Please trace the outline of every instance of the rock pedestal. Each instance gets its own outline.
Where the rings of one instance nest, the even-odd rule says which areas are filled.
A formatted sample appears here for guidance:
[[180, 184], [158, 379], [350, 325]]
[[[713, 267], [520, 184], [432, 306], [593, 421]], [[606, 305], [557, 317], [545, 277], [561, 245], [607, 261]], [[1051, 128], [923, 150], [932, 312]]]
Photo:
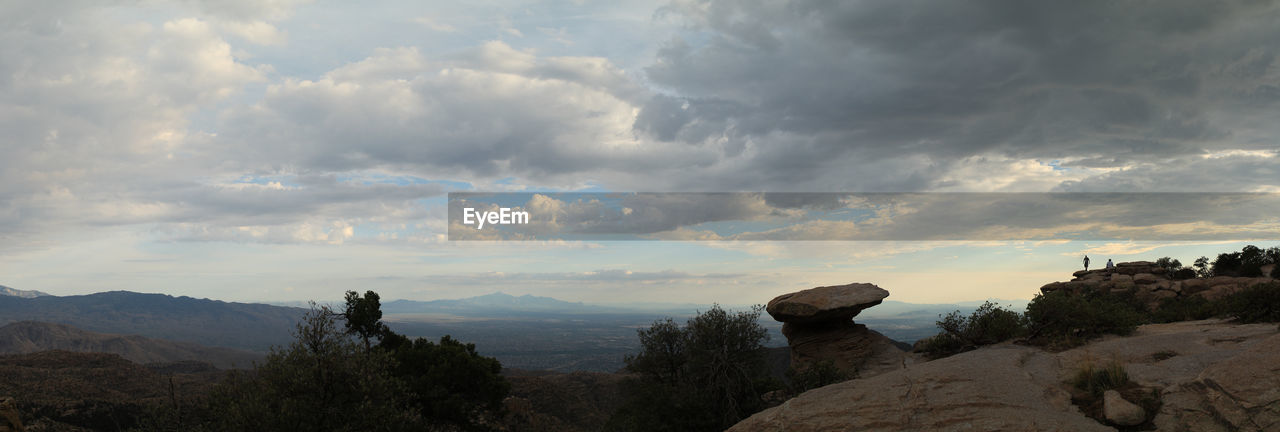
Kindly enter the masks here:
[[775, 298], [768, 303], [766, 310], [774, 319], [784, 323], [782, 330], [791, 349], [791, 366], [797, 370], [804, 370], [819, 362], [828, 361], [843, 371], [856, 372], [864, 376], [900, 366], [902, 351], [888, 338], [851, 320], [864, 309], [880, 304], [890, 293], [872, 284], [854, 283], [846, 285], [820, 287], [782, 295]]

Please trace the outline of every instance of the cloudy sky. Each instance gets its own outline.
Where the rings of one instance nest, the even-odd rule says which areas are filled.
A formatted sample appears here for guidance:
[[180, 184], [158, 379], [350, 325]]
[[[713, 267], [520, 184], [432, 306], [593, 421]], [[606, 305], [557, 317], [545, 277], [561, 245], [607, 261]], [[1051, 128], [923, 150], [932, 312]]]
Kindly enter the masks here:
[[[282, 0], [90, 1], [1, 1], [0, 16], [0, 284], [62, 295], [121, 289], [243, 301], [334, 299], [347, 289], [376, 289], [386, 298], [454, 298], [500, 291], [592, 302], [646, 301], [756, 303], [797, 288], [857, 281], [881, 284], [897, 300], [923, 302], [1029, 297], [1044, 283], [1069, 277], [1082, 254], [1119, 260], [1196, 257], [1275, 239], [1199, 236], [1193, 241], [1078, 240], [597, 242], [589, 241], [463, 242], [448, 240], [446, 193], [491, 191], [702, 192], [1280, 192], [1280, 25], [1280, 5], [1270, 1], [802, 1], [328, 2]], [[1277, 220], [1233, 221], [1271, 230]], [[1148, 211], [1157, 215], [1187, 211], [1173, 208]]]

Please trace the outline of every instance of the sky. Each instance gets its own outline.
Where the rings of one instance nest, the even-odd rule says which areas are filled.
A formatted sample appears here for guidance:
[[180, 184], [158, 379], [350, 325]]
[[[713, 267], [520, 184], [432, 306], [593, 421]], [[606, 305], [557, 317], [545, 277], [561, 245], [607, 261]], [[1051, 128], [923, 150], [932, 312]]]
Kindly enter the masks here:
[[[1174, 256], [1184, 262], [1249, 245], [1276, 246], [1277, 218], [1259, 214], [1235, 221], [1218, 214], [1183, 222], [1195, 239], [1151, 241], [1136, 238], [1068, 239], [1045, 237], [946, 240], [822, 241], [746, 237], [713, 241], [459, 241], [448, 239], [448, 192], [1039, 192], [1280, 193], [1280, 26], [1280, 5], [1272, 1], [692, 1], [478, 1], [474, 2], [237, 0], [0, 2], [0, 284], [62, 295], [126, 289], [236, 301], [332, 300], [348, 289], [377, 291], [386, 299], [459, 298], [499, 291], [591, 302], [764, 303], [776, 295], [813, 286], [869, 281], [890, 290], [890, 299], [920, 303], [1031, 297], [1043, 283], [1068, 279], [1086, 253], [1098, 263]], [[1148, 208], [1144, 216], [1199, 214], [1207, 203]], [[767, 200], [734, 208], [751, 217], [796, 207]], [[993, 222], [1041, 217], [1014, 206]], [[676, 223], [661, 238], [690, 240]], [[1222, 225], [1254, 227], [1212, 235]]]

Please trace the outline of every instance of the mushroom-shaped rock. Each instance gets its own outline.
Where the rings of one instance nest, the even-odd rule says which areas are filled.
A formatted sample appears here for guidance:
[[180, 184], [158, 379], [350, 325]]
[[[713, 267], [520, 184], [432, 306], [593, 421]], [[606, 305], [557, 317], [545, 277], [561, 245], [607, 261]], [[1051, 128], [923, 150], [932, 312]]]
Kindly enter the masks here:
[[773, 318], [784, 323], [782, 331], [791, 349], [791, 367], [802, 371], [819, 362], [830, 362], [838, 369], [867, 376], [902, 367], [904, 353], [892, 340], [860, 324], [855, 324], [852, 320], [861, 310], [880, 304], [890, 293], [872, 284], [854, 283], [846, 285], [819, 287], [782, 295], [769, 302], [766, 309]]
[[802, 324], [851, 319], [864, 309], [880, 304], [882, 300], [888, 296], [889, 292], [873, 284], [861, 283], [852, 283], [845, 285], [819, 287], [782, 295], [775, 298], [768, 303], [766, 310], [774, 319], [781, 322]]

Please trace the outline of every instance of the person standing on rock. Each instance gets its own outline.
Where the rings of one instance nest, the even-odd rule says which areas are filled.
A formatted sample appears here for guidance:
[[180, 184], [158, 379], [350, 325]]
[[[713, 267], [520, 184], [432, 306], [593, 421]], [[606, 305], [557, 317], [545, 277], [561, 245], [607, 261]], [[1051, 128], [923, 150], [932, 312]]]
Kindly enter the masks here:
[[1111, 259], [1108, 259], [1107, 263], [1106, 264], [1106, 268], [1108, 272], [1112, 272], [1115, 270], [1115, 266]]
[[1083, 259], [1084, 270], [1087, 272], [1090, 261], [1089, 257], [1086, 254]]

